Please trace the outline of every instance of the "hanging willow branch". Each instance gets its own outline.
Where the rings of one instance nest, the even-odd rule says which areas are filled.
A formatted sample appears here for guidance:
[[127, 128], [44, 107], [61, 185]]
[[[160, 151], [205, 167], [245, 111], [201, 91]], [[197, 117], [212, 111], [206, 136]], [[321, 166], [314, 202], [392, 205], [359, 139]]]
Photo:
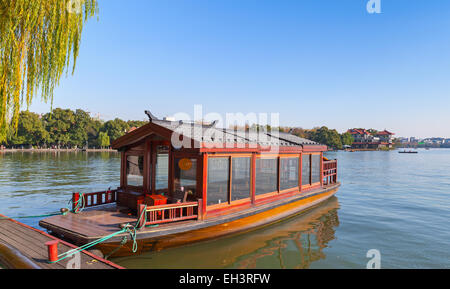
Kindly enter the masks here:
[[74, 72], [79, 49], [83, 24], [98, 12], [98, 5], [96, 0], [0, 0], [0, 142], [5, 140], [9, 122], [11, 128], [15, 130], [17, 126], [20, 109], [24, 102], [29, 106], [36, 94], [40, 92], [43, 101], [53, 100], [53, 92], [65, 69], [69, 69], [71, 57], [73, 59], [72, 72]]

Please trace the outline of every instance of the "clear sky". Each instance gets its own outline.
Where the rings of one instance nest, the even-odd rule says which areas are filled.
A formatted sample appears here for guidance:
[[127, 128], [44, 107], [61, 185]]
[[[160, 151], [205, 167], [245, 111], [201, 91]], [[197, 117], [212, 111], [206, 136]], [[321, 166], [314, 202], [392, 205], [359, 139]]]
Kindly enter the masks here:
[[[412, 136], [425, 137], [439, 136], [450, 137], [450, 0], [381, 0], [382, 14], [369, 14], [366, 9], [367, 0], [155, 0], [99, 0], [100, 9], [99, 20], [92, 19], [85, 27], [76, 73], [63, 79], [55, 92], [54, 107], [81, 108], [107, 119], [117, 118], [145, 120], [144, 110], [148, 109], [158, 116], [171, 115], [180, 112], [193, 114], [193, 105], [202, 104], [205, 113], [214, 112], [222, 113], [279, 112], [281, 125], [297, 126], [307, 128], [324, 125], [342, 132], [352, 127], [360, 127], [391, 130], [398, 136]], [[50, 104], [41, 104], [38, 97], [29, 110], [39, 112], [49, 112]]]

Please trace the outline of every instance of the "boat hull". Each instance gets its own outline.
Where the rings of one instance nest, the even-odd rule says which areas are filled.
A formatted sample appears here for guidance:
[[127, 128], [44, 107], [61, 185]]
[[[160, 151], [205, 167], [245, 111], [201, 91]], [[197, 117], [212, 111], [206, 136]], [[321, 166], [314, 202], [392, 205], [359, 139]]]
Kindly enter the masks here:
[[[137, 239], [138, 250], [135, 254], [151, 251], [159, 251], [168, 248], [180, 246], [191, 243], [210, 240], [230, 235], [242, 233], [261, 228], [275, 223], [302, 213], [309, 209], [316, 206], [334, 196], [338, 192], [339, 184], [329, 189], [325, 189], [318, 193], [308, 196], [262, 211], [235, 219], [230, 218], [229, 221], [223, 219], [217, 222], [205, 227], [172, 234], [145, 237], [141, 236]], [[119, 257], [133, 255], [132, 250], [133, 242], [129, 241], [126, 243], [115, 241], [100, 244], [96, 247], [104, 254], [109, 257]]]

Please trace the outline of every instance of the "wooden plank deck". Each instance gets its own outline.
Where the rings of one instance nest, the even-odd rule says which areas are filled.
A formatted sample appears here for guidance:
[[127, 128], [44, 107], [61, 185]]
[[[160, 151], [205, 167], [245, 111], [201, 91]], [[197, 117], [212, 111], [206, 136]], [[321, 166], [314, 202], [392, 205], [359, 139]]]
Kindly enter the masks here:
[[[47, 263], [48, 256], [46, 242], [54, 240], [59, 240], [58, 250], [58, 254], [63, 253], [75, 248], [76, 246], [56, 238], [44, 232], [21, 223], [15, 220], [9, 219], [3, 219], [7, 217], [0, 214], [0, 228], [0, 242], [10, 247], [15, 249], [38, 267], [44, 269], [66, 269], [69, 261], [74, 257], [69, 257], [66, 259], [54, 264]], [[83, 250], [80, 254], [80, 269], [122, 269], [124, 268], [111, 262], [103, 259]]]

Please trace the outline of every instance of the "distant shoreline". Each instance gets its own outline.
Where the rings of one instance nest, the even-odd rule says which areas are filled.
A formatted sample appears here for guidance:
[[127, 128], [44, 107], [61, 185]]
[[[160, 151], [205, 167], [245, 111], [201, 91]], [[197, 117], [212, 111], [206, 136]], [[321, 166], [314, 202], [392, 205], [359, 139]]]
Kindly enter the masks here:
[[0, 149], [0, 153], [17, 153], [21, 152], [34, 153], [55, 152], [111, 152], [116, 153], [119, 151], [112, 149], [2, 149], [1, 151]]

